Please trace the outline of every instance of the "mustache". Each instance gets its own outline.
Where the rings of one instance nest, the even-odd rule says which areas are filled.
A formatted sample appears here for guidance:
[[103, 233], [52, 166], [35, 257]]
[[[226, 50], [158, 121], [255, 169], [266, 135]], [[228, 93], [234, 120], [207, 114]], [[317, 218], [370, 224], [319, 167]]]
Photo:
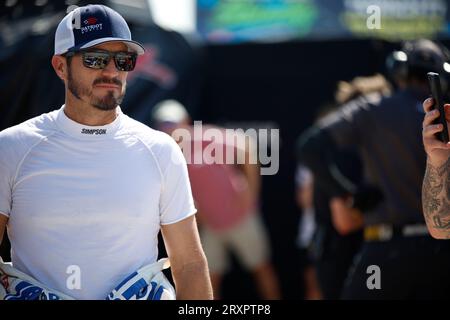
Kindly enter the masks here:
[[93, 84], [93, 85], [102, 84], [114, 84], [120, 86], [122, 86], [122, 82], [119, 79], [115, 78], [110, 78], [102, 77], [104, 78], [99, 78], [94, 81]]

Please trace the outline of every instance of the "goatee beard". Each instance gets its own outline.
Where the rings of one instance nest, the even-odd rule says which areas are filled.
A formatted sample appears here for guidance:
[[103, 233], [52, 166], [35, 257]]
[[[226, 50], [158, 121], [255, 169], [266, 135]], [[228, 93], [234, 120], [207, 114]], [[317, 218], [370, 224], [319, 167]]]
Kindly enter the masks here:
[[107, 95], [100, 99], [96, 98], [91, 98], [91, 105], [100, 110], [106, 111], [113, 110], [118, 106], [120, 105], [120, 104], [123, 100], [124, 95], [122, 95], [117, 98], [114, 97], [114, 92], [112, 91], [108, 91]]
[[[78, 99], [82, 101], [81, 97], [84, 96], [88, 98], [90, 104], [98, 110], [107, 111], [113, 110], [119, 106], [123, 100], [125, 92], [116, 98], [114, 95], [114, 91], [110, 90], [104, 97], [100, 98], [93, 96], [92, 91], [76, 83], [73, 78], [69, 68], [68, 77], [68, 88], [72, 95]], [[93, 85], [103, 83], [111, 83], [116, 84], [122, 86], [122, 84], [119, 80], [115, 79], [109, 79], [101, 78], [94, 81]]]

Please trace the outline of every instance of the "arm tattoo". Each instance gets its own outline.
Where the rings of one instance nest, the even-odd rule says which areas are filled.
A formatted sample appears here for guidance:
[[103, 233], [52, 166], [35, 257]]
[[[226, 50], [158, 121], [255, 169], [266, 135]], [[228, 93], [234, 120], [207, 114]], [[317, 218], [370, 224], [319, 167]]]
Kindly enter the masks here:
[[430, 229], [435, 229], [437, 232], [445, 237], [450, 239], [450, 157], [442, 166], [437, 168], [427, 163], [427, 166], [422, 188], [422, 199], [424, 216], [427, 224]]

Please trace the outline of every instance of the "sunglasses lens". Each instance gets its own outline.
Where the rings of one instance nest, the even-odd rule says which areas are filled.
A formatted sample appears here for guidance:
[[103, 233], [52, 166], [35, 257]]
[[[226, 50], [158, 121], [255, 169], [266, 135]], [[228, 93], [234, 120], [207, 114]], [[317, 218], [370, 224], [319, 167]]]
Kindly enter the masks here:
[[115, 62], [116, 66], [119, 71], [131, 71], [135, 68], [137, 56], [136, 54], [132, 53], [120, 52], [122, 53], [117, 53], [115, 56]]
[[104, 69], [108, 64], [110, 57], [108, 53], [96, 52], [87, 52], [83, 53], [83, 62], [86, 67], [96, 69]]
[[113, 53], [97, 51], [87, 51], [83, 53], [83, 62], [84, 66], [94, 69], [104, 69], [108, 65], [111, 56], [114, 56], [115, 66], [120, 71], [131, 71], [135, 68], [137, 57], [137, 53], [125, 52], [121, 52]]

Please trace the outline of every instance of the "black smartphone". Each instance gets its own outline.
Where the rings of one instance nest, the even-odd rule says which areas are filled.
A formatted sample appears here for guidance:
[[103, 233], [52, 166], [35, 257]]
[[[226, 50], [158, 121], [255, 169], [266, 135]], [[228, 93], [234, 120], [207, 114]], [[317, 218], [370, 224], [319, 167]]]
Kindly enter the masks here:
[[434, 72], [428, 72], [427, 75], [430, 88], [434, 102], [434, 108], [438, 109], [440, 113], [440, 117], [436, 119], [435, 124], [439, 124], [439, 123], [443, 125], [443, 131], [439, 132], [437, 136], [441, 141], [445, 143], [449, 142], [449, 138], [447, 122], [445, 118], [444, 104], [442, 90], [440, 82], [439, 74]]

